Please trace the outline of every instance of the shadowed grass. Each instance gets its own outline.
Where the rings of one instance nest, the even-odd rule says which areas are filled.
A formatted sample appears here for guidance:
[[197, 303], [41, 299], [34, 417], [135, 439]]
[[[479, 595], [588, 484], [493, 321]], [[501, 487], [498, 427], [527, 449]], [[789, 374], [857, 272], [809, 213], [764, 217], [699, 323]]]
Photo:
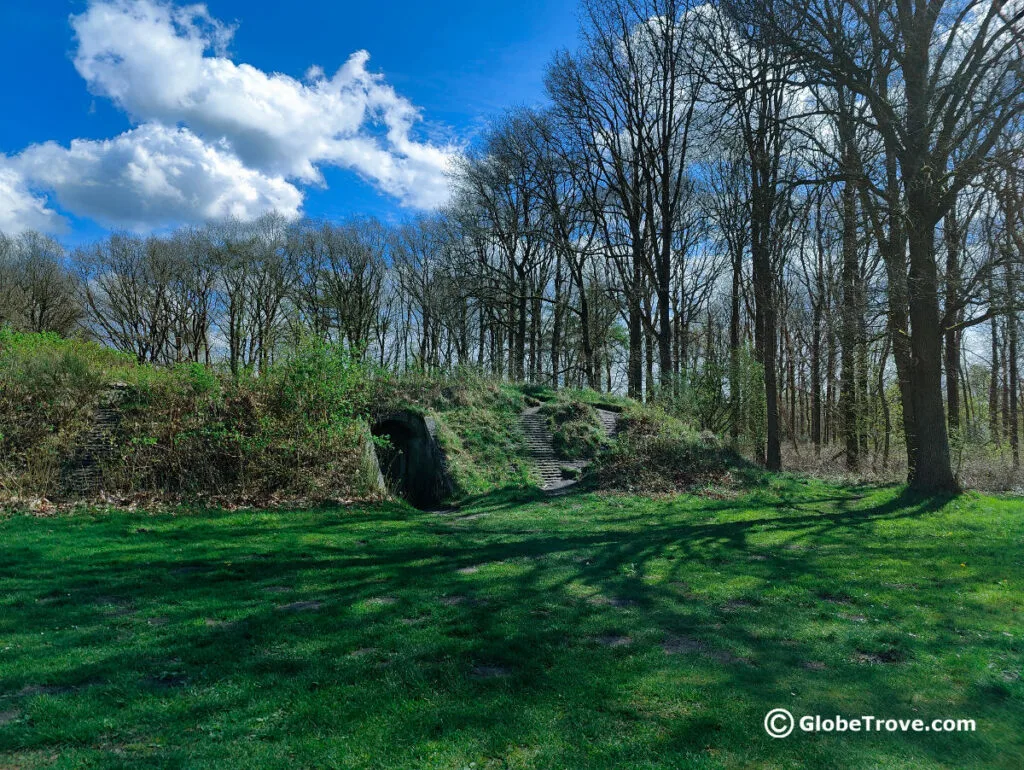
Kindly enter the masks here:
[[[723, 500], [572, 495], [549, 499], [511, 491], [475, 498], [458, 510], [428, 514], [397, 505], [293, 512], [188, 512], [153, 515], [96, 512], [46, 520], [19, 516], [0, 521], [0, 766], [323, 767], [668, 768], [683, 767], [1020, 767], [1024, 714], [1021, 675], [1024, 517], [1022, 501], [969, 495], [951, 499], [914, 498], [896, 489], [851, 488], [784, 480], [754, 494]], [[795, 734], [784, 740], [770, 740], [761, 728], [765, 712], [779, 705], [799, 714], [976, 719], [975, 733]]]

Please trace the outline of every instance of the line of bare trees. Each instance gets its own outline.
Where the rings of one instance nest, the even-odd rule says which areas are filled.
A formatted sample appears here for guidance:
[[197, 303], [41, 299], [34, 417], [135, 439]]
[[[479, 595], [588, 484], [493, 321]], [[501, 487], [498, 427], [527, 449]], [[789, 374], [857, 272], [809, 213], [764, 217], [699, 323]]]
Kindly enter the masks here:
[[579, 49], [556, 54], [547, 73], [548, 107], [514, 110], [496, 120], [453, 170], [453, 201], [443, 212], [394, 226], [363, 218], [339, 223], [285, 220], [271, 215], [249, 223], [219, 223], [149, 239], [121, 233], [65, 256], [57, 242], [34, 233], [0, 241], [0, 320], [25, 329], [86, 332], [149, 363], [197, 361], [259, 371], [304, 335], [340, 342], [381, 367], [441, 370], [470, 366], [508, 379], [595, 388], [663, 402], [747, 448], [769, 468], [781, 468], [785, 451], [839, 456], [854, 471], [905, 457], [909, 483], [923, 489], [955, 488], [954, 449], [965, 444], [1004, 445], [1019, 466], [1021, 383], [1019, 338], [1024, 264], [1024, 180], [1020, 126], [1024, 109], [1024, 5], [983, 0], [730, 0], [699, 6], [676, 0], [587, 0]]

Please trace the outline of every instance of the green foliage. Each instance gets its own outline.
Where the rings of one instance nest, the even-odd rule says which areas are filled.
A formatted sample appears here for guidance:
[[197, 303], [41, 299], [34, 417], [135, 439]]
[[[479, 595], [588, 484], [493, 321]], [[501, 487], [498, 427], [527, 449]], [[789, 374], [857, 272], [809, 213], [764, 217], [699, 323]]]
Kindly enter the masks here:
[[723, 448], [715, 435], [707, 431], [698, 432], [682, 420], [659, 407], [636, 404], [625, 411], [620, 419], [617, 439], [608, 449], [598, 455], [595, 472], [598, 483], [603, 488], [652, 493], [664, 493], [690, 489], [698, 485], [731, 482], [730, 472], [741, 467], [741, 460], [734, 452]]
[[587, 403], [573, 399], [567, 394], [560, 394], [558, 400], [547, 403], [540, 410], [541, 414], [547, 417], [549, 427], [551, 431], [553, 448], [559, 458], [565, 460], [593, 459], [605, 440], [605, 434], [600, 420], [594, 407]]
[[535, 383], [527, 383], [521, 386], [521, 390], [526, 397], [539, 402], [544, 402], [549, 401], [556, 397], [557, 393], [550, 385]]
[[413, 371], [401, 374], [378, 373], [373, 384], [372, 412], [379, 417], [398, 410], [409, 410], [433, 418], [439, 443], [444, 451], [455, 486], [455, 498], [462, 498], [508, 487], [515, 488], [528, 486], [530, 464], [525, 454], [520, 415], [524, 405], [524, 394], [519, 388], [489, 379], [473, 369], [460, 369], [450, 374]]
[[92, 414], [101, 395], [110, 381], [128, 376], [132, 369], [133, 359], [93, 343], [75, 339], [64, 339], [52, 333], [22, 333], [0, 327], [0, 487], [9, 494], [54, 493], [58, 482], [62, 463], [73, 453], [76, 443], [90, 426]]
[[767, 408], [765, 399], [764, 368], [756, 359], [753, 350], [747, 345], [741, 349], [738, 359], [738, 370], [735, 374], [735, 379], [739, 384], [739, 408], [737, 417], [741, 442], [751, 449], [755, 455], [760, 455], [766, 442], [767, 430]]
[[244, 373], [236, 377], [215, 374], [200, 365], [188, 364], [149, 372], [130, 393], [118, 428], [121, 452], [105, 469], [104, 479], [111, 479], [113, 488], [128, 491], [167, 491], [175, 494], [262, 497], [276, 495], [313, 497], [360, 496], [369, 492], [369, 470], [364, 460], [369, 439], [364, 420], [369, 392], [368, 379], [362, 366], [342, 347], [310, 342], [259, 377]]
[[257, 377], [247, 371], [235, 376], [192, 363], [165, 367], [139, 366], [132, 358], [91, 343], [35, 334], [0, 331], [0, 422], [3, 480], [7, 494], [52, 496], [62, 494], [61, 470], [81, 452], [81, 443], [93, 426], [97, 408], [115, 381], [123, 384], [115, 425], [109, 427], [111, 450], [96, 458], [105, 492], [123, 494], [268, 498], [275, 495], [314, 497], [364, 496], [372, 492], [374, 480], [367, 453], [369, 439], [365, 421], [369, 396], [368, 372], [344, 348], [318, 343], [303, 344], [287, 358]]

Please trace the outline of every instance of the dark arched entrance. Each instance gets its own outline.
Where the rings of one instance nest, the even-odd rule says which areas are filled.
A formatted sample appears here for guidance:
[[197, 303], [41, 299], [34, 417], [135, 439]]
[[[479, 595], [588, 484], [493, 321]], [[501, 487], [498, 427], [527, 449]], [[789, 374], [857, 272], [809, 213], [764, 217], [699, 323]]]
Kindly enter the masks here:
[[433, 422], [413, 412], [403, 411], [386, 416], [372, 426], [372, 435], [388, 438], [388, 446], [377, 446], [377, 454], [381, 470], [392, 492], [402, 497], [417, 508], [428, 509], [439, 505], [452, 493], [452, 484], [448, 473], [444, 455], [433, 434]]

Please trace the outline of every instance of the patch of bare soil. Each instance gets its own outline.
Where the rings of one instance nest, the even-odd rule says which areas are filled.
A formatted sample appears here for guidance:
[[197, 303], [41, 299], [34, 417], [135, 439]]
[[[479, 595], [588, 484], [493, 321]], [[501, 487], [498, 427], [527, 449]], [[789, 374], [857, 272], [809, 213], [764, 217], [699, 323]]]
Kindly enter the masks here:
[[474, 678], [487, 679], [507, 677], [511, 673], [509, 669], [505, 667], [496, 665], [478, 665], [471, 668], [471, 674]]
[[666, 654], [700, 654], [705, 655], [718, 662], [728, 664], [741, 663], [747, 665], [754, 665], [749, 658], [734, 655], [728, 651], [711, 648], [707, 643], [690, 637], [680, 636], [672, 636], [663, 641], [662, 648]]
[[294, 612], [317, 611], [322, 607], [322, 603], [318, 601], [299, 601], [279, 606], [278, 605], [277, 610], [285, 612]]
[[594, 638], [594, 641], [601, 646], [613, 648], [628, 646], [632, 643], [632, 638], [628, 636], [616, 635], [602, 635]]

